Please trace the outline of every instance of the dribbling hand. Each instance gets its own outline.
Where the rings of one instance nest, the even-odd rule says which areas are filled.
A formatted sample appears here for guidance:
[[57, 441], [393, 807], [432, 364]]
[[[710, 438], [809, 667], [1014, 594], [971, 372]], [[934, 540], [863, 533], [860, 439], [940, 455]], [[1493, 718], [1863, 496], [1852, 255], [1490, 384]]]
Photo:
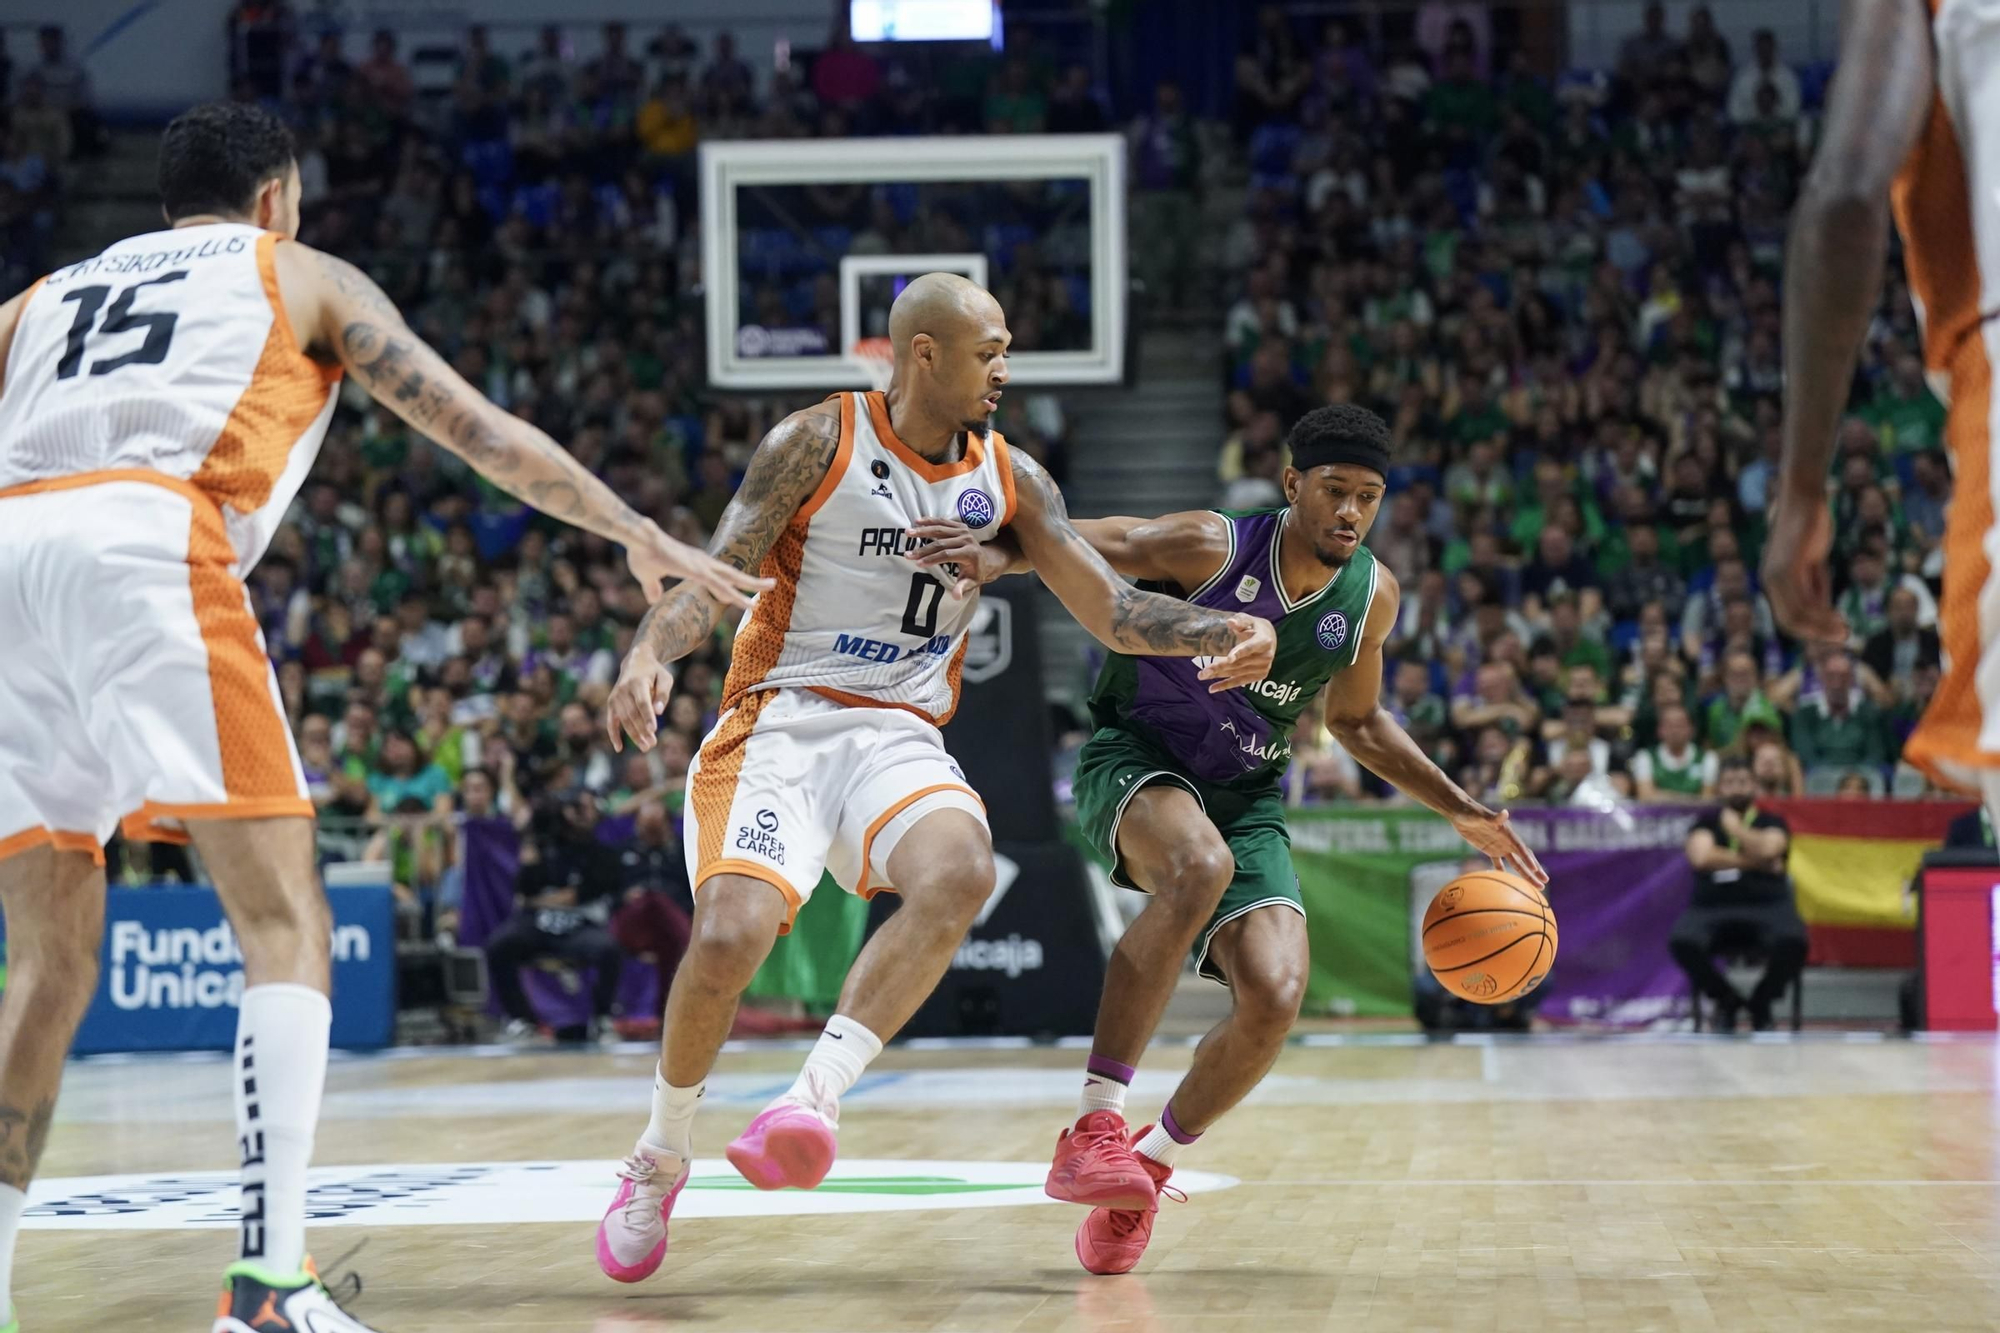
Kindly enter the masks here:
[[1491, 859], [1496, 870], [1512, 873], [1538, 886], [1546, 886], [1550, 878], [1534, 854], [1511, 825], [1508, 812], [1481, 809], [1478, 813], [1454, 817], [1452, 823], [1461, 837]]
[[642, 753], [650, 751], [656, 742], [659, 716], [665, 712], [675, 681], [669, 670], [646, 650], [634, 649], [607, 700], [607, 729], [613, 752], [621, 752], [627, 735]]

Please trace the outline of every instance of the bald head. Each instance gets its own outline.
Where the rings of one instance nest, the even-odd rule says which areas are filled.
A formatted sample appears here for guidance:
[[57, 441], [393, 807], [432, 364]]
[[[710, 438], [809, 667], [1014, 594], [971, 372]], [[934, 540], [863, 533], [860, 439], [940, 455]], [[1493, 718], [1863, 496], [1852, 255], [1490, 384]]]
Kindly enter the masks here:
[[989, 325], [1003, 322], [999, 306], [990, 293], [960, 274], [934, 271], [911, 280], [891, 304], [889, 334], [899, 360], [909, 352], [912, 338], [925, 333], [941, 342], [956, 343], [986, 330]]
[[1007, 353], [1011, 338], [1001, 306], [989, 292], [961, 275], [934, 271], [912, 279], [897, 296], [890, 310], [889, 335], [895, 353], [890, 399], [914, 410], [942, 440], [959, 431], [986, 432], [1008, 378]]

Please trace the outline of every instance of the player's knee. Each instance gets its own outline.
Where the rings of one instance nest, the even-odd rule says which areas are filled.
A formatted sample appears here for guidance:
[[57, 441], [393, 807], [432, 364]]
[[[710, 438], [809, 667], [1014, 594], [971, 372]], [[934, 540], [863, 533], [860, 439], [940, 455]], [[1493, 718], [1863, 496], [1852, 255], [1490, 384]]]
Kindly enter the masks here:
[[740, 978], [745, 983], [767, 955], [776, 936], [777, 924], [764, 913], [744, 910], [742, 904], [727, 904], [718, 899], [715, 903], [699, 902], [684, 966], [692, 965], [693, 971], [723, 978]]
[[1184, 843], [1170, 852], [1161, 868], [1160, 883], [1152, 887], [1155, 898], [1174, 910], [1205, 919], [1210, 915], [1234, 876], [1235, 865], [1233, 856], [1227, 847], [1218, 841]]
[[1301, 1009], [1306, 989], [1306, 970], [1303, 964], [1289, 962], [1265, 968], [1252, 975], [1231, 981], [1238, 1021], [1262, 1036], [1281, 1038], [1289, 1032]]
[[952, 917], [969, 921], [975, 917], [992, 892], [996, 882], [996, 873], [990, 845], [982, 838], [967, 838], [960, 841], [906, 885], [898, 885], [908, 903], [928, 905]]

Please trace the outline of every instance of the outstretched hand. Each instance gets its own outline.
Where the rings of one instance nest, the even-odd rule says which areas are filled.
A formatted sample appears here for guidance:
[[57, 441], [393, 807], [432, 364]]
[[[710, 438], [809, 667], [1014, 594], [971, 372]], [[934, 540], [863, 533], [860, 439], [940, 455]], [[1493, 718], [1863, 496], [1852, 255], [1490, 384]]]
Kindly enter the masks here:
[[717, 559], [695, 547], [672, 538], [651, 523], [643, 537], [627, 548], [628, 567], [645, 592], [649, 603], [656, 602], [664, 593], [666, 579], [683, 579], [703, 589], [723, 605], [747, 608], [756, 593], [769, 589], [774, 582]]

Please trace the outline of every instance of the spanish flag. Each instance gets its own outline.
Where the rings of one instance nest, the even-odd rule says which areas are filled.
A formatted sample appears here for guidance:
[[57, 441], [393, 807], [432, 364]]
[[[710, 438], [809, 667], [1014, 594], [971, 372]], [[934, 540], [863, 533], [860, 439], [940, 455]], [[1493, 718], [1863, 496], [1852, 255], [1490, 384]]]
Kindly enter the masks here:
[[1924, 853], [1941, 845], [1952, 820], [1976, 807], [1966, 802], [1802, 798], [1764, 801], [1760, 806], [1784, 818], [1792, 832], [1789, 868], [1795, 886], [1797, 907], [1810, 932], [1812, 964], [1866, 967], [1914, 966], [1915, 901], [1907, 891]]

